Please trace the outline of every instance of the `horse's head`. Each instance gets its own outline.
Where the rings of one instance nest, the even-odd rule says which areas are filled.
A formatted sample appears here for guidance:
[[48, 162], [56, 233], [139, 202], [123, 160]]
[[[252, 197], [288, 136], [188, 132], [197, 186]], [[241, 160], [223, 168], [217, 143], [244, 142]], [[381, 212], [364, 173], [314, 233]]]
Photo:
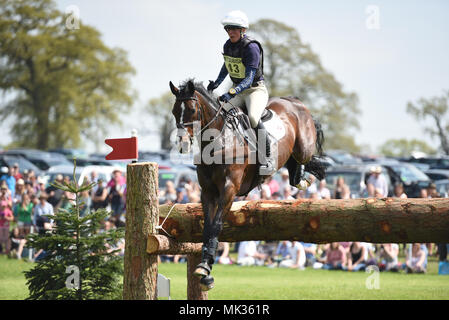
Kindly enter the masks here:
[[193, 141], [194, 134], [193, 125], [195, 121], [201, 121], [201, 112], [198, 98], [195, 94], [195, 86], [193, 81], [189, 80], [186, 84], [181, 86], [180, 89], [176, 88], [170, 80], [170, 88], [176, 99], [172, 112], [175, 118], [178, 131], [177, 134], [177, 141], [179, 152], [184, 153], [188, 153], [190, 152]]

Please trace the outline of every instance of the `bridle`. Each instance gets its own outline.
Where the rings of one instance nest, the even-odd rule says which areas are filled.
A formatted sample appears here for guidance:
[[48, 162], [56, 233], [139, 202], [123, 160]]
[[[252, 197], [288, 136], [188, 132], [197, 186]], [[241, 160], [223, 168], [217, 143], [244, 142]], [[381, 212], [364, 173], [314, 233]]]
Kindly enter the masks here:
[[[198, 101], [198, 99], [195, 95], [190, 97], [176, 97], [176, 101], [184, 102], [192, 100], [196, 102], [194, 106], [199, 118], [190, 122], [183, 123], [183, 113], [181, 113], [180, 119], [180, 123], [176, 123], [177, 128], [186, 131], [189, 136], [191, 141], [193, 140], [193, 136], [190, 134], [186, 128], [186, 126], [193, 126], [195, 122], [202, 122], [202, 108]], [[222, 112], [224, 104], [217, 100], [221, 107], [217, 110], [212, 104], [210, 105], [216, 112], [213, 118], [198, 132], [199, 137], [213, 122], [217, 120], [220, 115], [226, 122], [226, 119]]]

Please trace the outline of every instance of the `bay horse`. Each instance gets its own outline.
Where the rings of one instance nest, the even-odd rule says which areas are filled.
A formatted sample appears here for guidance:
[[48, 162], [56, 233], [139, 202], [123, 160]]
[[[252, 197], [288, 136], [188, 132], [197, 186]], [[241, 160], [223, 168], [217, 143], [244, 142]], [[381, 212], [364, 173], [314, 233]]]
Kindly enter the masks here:
[[[194, 274], [200, 278], [200, 284], [203, 291], [212, 289], [215, 281], [210, 274], [215, 260], [218, 243], [218, 237], [222, 229], [223, 219], [227, 215], [236, 196], [246, 195], [256, 186], [265, 180], [268, 176], [259, 177], [258, 164], [250, 162], [247, 151], [244, 161], [237, 163], [207, 163], [202, 160], [196, 164], [198, 180], [201, 187], [201, 200], [204, 217], [202, 256], [201, 262], [196, 268]], [[324, 136], [319, 122], [313, 119], [309, 111], [299, 99], [291, 97], [276, 97], [269, 100], [267, 108], [276, 113], [282, 121], [286, 134], [277, 142], [276, 169], [286, 166], [289, 172], [290, 184], [296, 186], [302, 179], [305, 171], [311, 173], [319, 180], [323, 179], [325, 174], [324, 168], [319, 161], [322, 151]], [[178, 146], [183, 146], [181, 151], [189, 151], [191, 145], [196, 134], [194, 124], [200, 124], [201, 134], [205, 128], [222, 132], [227, 120], [227, 112], [216, 96], [206, 90], [201, 83], [196, 83], [192, 80], [187, 80], [178, 88], [170, 82], [170, 89], [176, 98], [172, 111], [178, 130]], [[202, 153], [209, 144], [201, 142], [201, 137], [196, 137], [200, 147]], [[244, 146], [248, 152], [248, 144], [245, 140]]]

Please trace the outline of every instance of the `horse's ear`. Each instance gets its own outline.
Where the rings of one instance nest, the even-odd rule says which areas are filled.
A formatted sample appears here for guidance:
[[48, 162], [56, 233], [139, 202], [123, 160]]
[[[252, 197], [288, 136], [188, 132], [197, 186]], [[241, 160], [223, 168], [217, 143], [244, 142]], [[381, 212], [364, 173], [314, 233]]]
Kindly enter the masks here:
[[173, 83], [170, 81], [169, 83], [171, 91], [176, 97], [179, 92], [179, 89], [175, 87]]
[[193, 81], [188, 81], [187, 85], [188, 93], [191, 95], [193, 95], [195, 90], [195, 87]]

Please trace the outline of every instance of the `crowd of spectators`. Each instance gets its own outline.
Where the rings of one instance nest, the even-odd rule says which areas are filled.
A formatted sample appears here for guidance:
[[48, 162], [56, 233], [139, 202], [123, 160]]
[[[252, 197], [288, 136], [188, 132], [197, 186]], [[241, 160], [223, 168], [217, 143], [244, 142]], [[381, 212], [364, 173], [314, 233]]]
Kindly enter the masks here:
[[[389, 271], [426, 272], [428, 255], [438, 252], [440, 261], [447, 260], [447, 244], [413, 244], [411, 249], [393, 243], [377, 244], [358, 242], [338, 242], [321, 245], [293, 241], [267, 242], [245, 241], [232, 246], [238, 258], [231, 258], [231, 247], [229, 243], [220, 243], [217, 258], [217, 263], [261, 266], [302, 269], [309, 267], [317, 269], [357, 271], [363, 270], [370, 265], [376, 265], [381, 270]], [[0, 244], [2, 253], [8, 253], [13, 250], [15, 256], [20, 258], [26, 242], [25, 237], [29, 232], [41, 232], [52, 228], [52, 220], [43, 215], [52, 215], [60, 208], [68, 209], [74, 202], [73, 195], [45, 183], [41, 177], [36, 177], [32, 171], [20, 175], [18, 165], [13, 165], [0, 178]], [[349, 199], [350, 191], [343, 177], [337, 177], [332, 193], [324, 180], [316, 182], [314, 176], [308, 176], [311, 184], [305, 191], [290, 186], [288, 172], [284, 167], [280, 172], [280, 179], [269, 178], [260, 188], [255, 188], [245, 197], [237, 197], [235, 201], [269, 199], [273, 200], [296, 199]], [[89, 180], [83, 183], [97, 182], [95, 186], [90, 192], [86, 191], [81, 194], [81, 200], [84, 204], [80, 214], [85, 215], [88, 210], [106, 208], [112, 213], [104, 225], [104, 229], [124, 226], [125, 216], [126, 179], [120, 170], [115, 170], [110, 181], [101, 181], [93, 171]], [[176, 185], [170, 179], [159, 191], [160, 204], [191, 203], [200, 202], [201, 191], [199, 184], [185, 177]], [[388, 191], [388, 186], [379, 166], [372, 169], [366, 185], [369, 197], [385, 197]], [[429, 188], [421, 190], [421, 197], [439, 197], [434, 185], [430, 183]], [[182, 262], [186, 258], [182, 256], [161, 256], [161, 261]], [[407, 198], [402, 185], [398, 184], [394, 189], [394, 197]], [[58, 175], [55, 180], [60, 183], [71, 178]], [[400, 249], [404, 250], [405, 260], [401, 263], [399, 257]], [[118, 245], [124, 250], [124, 242]]]
[[[75, 196], [69, 192], [59, 189], [44, 181], [43, 177], [37, 177], [33, 171], [25, 171], [21, 174], [17, 163], [3, 172], [0, 178], [0, 252], [16, 258], [21, 258], [26, 242], [26, 236], [31, 232], [44, 232], [52, 228], [53, 222], [50, 216], [60, 209], [70, 209], [75, 203]], [[111, 215], [101, 228], [105, 229], [124, 226], [125, 212], [126, 181], [124, 176], [120, 170], [115, 170], [110, 181], [102, 181], [96, 172], [92, 172], [90, 177], [83, 182], [85, 185], [95, 181], [95, 186], [89, 191], [82, 191], [79, 197], [80, 209], [80, 216], [84, 216], [91, 209], [95, 210], [104, 208], [110, 211]], [[54, 182], [62, 183], [71, 181], [69, 176], [57, 175]], [[38, 259], [40, 252], [36, 252], [31, 260]], [[123, 255], [124, 246], [122, 242], [119, 246], [122, 250]]]

